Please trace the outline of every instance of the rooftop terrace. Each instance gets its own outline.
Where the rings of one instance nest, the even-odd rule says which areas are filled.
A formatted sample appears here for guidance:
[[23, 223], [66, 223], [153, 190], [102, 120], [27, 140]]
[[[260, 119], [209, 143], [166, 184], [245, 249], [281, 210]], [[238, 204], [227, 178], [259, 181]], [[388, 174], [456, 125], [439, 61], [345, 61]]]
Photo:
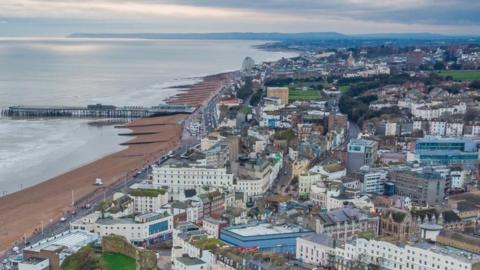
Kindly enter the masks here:
[[232, 227], [224, 229], [234, 233], [243, 236], [269, 235], [294, 233], [307, 231], [301, 227], [297, 225], [273, 225], [269, 223], [261, 223], [259, 224], [250, 224]]

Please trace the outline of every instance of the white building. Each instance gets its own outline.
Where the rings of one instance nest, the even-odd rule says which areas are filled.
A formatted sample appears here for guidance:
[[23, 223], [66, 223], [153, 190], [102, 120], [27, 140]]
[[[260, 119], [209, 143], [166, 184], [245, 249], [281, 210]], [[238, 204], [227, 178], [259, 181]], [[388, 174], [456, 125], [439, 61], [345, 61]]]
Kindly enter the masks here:
[[113, 234], [123, 236], [132, 243], [142, 243], [149, 240], [168, 239], [171, 237], [173, 222], [173, 216], [166, 213], [150, 213], [136, 216], [135, 218], [113, 218], [109, 217], [101, 218], [99, 213], [93, 213], [75, 221], [70, 224], [70, 228], [73, 230], [79, 230], [83, 231], [94, 232], [101, 236], [105, 236]]
[[440, 120], [437, 120], [429, 122], [430, 127], [429, 130], [429, 135], [438, 136], [461, 136], [463, 133], [464, 124], [460, 122], [452, 122]]
[[341, 208], [333, 209], [325, 213], [319, 213], [315, 220], [315, 229], [316, 233], [321, 233], [326, 234], [337, 240], [346, 241], [353, 239], [357, 235], [362, 232], [370, 232], [374, 235], [378, 235], [380, 219], [378, 216], [371, 215], [368, 211], [353, 207], [349, 206]]
[[169, 195], [167, 191], [162, 189], [133, 189], [129, 191], [129, 195], [133, 200], [133, 209], [135, 213], [146, 213], [155, 212], [159, 210], [162, 206], [168, 203]]
[[[223, 242], [220, 241], [214, 238], [210, 238], [202, 232], [197, 232], [189, 236], [188, 233], [181, 242], [183, 244], [180, 246], [175, 246], [179, 248], [174, 254], [181, 254], [181, 256], [176, 257], [172, 266], [173, 269], [191, 269], [189, 268], [182, 268], [187, 264], [180, 260], [180, 265], [176, 265], [179, 261], [178, 258], [182, 257], [183, 258], [194, 258], [198, 259], [202, 261], [191, 262], [191, 264], [198, 268], [191, 268], [194, 269], [210, 269], [215, 260], [215, 256], [209, 249], [205, 249], [202, 243], [209, 242], [216, 242], [220, 246], [224, 246]], [[182, 237], [180, 234], [180, 238]]]
[[445, 136], [462, 136], [463, 134], [464, 124], [461, 122], [448, 122], [446, 126]]
[[201, 139], [201, 144], [200, 142], [201, 150], [201, 151], [205, 151], [209, 149], [216, 144], [221, 141], [225, 139], [226, 138], [222, 136], [217, 132], [212, 132], [207, 136]]
[[[100, 240], [97, 234], [76, 230], [69, 230], [53, 236], [45, 238], [32, 245], [26, 246], [23, 250], [22, 259], [18, 262], [18, 266], [18, 270], [34, 270], [59, 269], [64, 260], [75, 253], [83, 247]], [[3, 268], [6, 269], [17, 269], [17, 268]]]
[[383, 194], [384, 190], [384, 185], [387, 179], [388, 171], [384, 170], [380, 168], [371, 168], [367, 166], [360, 167], [360, 171], [353, 173], [354, 177], [361, 182], [361, 191], [365, 193], [372, 193]]
[[327, 267], [332, 265], [335, 252], [334, 240], [328, 236], [324, 234], [315, 234], [308, 236], [300, 237], [296, 239], [296, 259], [302, 262], [313, 265], [318, 266]]
[[282, 123], [281, 122], [280, 115], [270, 114], [263, 112], [259, 123], [260, 127], [276, 128], [283, 127]]
[[341, 183], [332, 183], [318, 182], [310, 186], [309, 198], [312, 203], [319, 206], [327, 209], [327, 210], [336, 208], [341, 207], [337, 205], [338, 200], [332, 200], [331, 198], [340, 196], [341, 187]]
[[189, 222], [196, 222], [202, 218], [203, 216], [203, 205], [201, 201], [199, 200], [189, 200], [188, 203], [188, 205], [186, 209], [186, 221]]
[[220, 234], [220, 231], [222, 228], [227, 226], [227, 222], [223, 220], [214, 219], [210, 217], [204, 217], [202, 221], [202, 226], [205, 231], [209, 234], [213, 236], [218, 239]]
[[283, 165], [282, 159], [267, 160], [263, 160], [259, 159], [254, 162], [248, 162], [239, 168], [239, 176], [237, 180], [236, 186], [229, 186], [234, 188], [235, 191], [243, 192], [248, 196], [258, 196], [266, 193], [271, 186], [273, 182], [277, 177]]
[[310, 173], [316, 173], [322, 175], [325, 179], [330, 180], [337, 180], [342, 178], [346, 176], [346, 168], [340, 164], [334, 163], [329, 164], [317, 165], [316, 165], [309, 170]]
[[464, 188], [467, 180], [468, 175], [468, 171], [460, 169], [455, 169], [457, 168], [450, 170], [451, 188], [454, 189], [459, 189]]
[[180, 270], [206, 270], [208, 265], [207, 264], [207, 263], [202, 260], [198, 258], [194, 257], [182, 256], [184, 257], [177, 257], [175, 260], [175, 268], [173, 269]]
[[423, 130], [423, 129], [425, 125], [425, 121], [419, 120], [414, 120], [413, 123], [413, 131]]
[[171, 163], [160, 166], [152, 166], [152, 181], [155, 186], [164, 187], [169, 187], [169, 192], [174, 199], [181, 198], [185, 190], [192, 189], [196, 190], [204, 186], [212, 187], [231, 188], [233, 184], [234, 175], [228, 171], [226, 167], [221, 168], [209, 167], [201, 164], [177, 162], [177, 164]]
[[480, 125], [472, 125], [472, 129], [471, 134], [469, 134], [467, 135], [472, 135], [476, 136], [480, 135]]
[[301, 175], [298, 177], [299, 191], [300, 194], [306, 194], [310, 193], [311, 189], [311, 186], [322, 181], [326, 177], [321, 174], [317, 173], [308, 173], [310, 174], [305, 174]]
[[444, 121], [430, 121], [429, 124], [430, 125], [429, 130], [429, 135], [442, 136], [444, 136], [446, 131], [446, 124], [448, 124]]
[[358, 238], [350, 242], [346, 243], [344, 247], [336, 247], [336, 260], [337, 262], [336, 269], [351, 269], [353, 265], [364, 264], [371, 264], [379, 266], [382, 269], [393, 269], [432, 270], [436, 269], [447, 270], [470, 270], [477, 269], [480, 265], [480, 256], [466, 251], [444, 246], [425, 243], [419, 243], [411, 245], [399, 246], [385, 241], [367, 240], [362, 238]]
[[396, 136], [398, 131], [398, 127], [397, 129], [398, 124], [395, 122], [386, 122], [385, 125], [385, 136]]
[[445, 114], [466, 114], [466, 103], [461, 102], [457, 104], [439, 104], [433, 105], [432, 103], [424, 104], [418, 107], [414, 105], [411, 109], [411, 112], [414, 117], [429, 120], [440, 118]]

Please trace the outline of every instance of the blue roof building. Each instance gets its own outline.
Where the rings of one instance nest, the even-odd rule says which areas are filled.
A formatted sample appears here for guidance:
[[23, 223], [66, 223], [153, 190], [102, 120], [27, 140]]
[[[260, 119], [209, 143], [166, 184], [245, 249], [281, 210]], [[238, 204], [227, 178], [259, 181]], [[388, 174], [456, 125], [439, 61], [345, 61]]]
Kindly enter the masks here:
[[313, 230], [306, 229], [297, 225], [274, 225], [267, 223], [252, 223], [250, 224], [227, 227], [222, 230], [220, 234], [220, 240], [237, 247], [256, 247], [261, 251], [267, 251], [277, 253], [291, 253], [295, 254], [296, 248], [296, 237], [302, 237], [314, 234]]

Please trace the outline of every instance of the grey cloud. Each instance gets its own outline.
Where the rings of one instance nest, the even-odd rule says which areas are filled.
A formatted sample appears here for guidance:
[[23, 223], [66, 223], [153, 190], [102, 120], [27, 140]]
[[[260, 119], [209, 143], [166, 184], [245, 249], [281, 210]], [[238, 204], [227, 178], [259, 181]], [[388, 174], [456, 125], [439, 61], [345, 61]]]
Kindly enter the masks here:
[[377, 5], [382, 2], [376, 0], [366, 1], [332, 0], [219, 0], [205, 0], [201, 1], [189, 0], [165, 0], [161, 3], [230, 8], [251, 9], [297, 15], [320, 15], [339, 16], [357, 19], [375, 21], [388, 21], [398, 23], [418, 23], [452, 25], [475, 25], [480, 24], [480, 1], [472, 0], [441, 0], [407, 1], [390, 1], [393, 5]]
[[[279, 32], [300, 32], [333, 31], [348, 33], [415, 32], [431, 32], [453, 34], [460, 32], [464, 34], [480, 34], [480, 0], [474, 0], [81, 0], [21, 0], [0, 0], [0, 20], [6, 20], [9, 24], [0, 25], [0, 36], [19, 35], [30, 35], [67, 34], [80, 31], [91, 32], [228, 32], [232, 31]], [[231, 11], [241, 11], [239, 15], [217, 17], [204, 14], [200, 16], [183, 16], [181, 12], [173, 15], [161, 13], [162, 4], [180, 5], [180, 12], [183, 7], [193, 12], [191, 7], [211, 8], [209, 12], [217, 12], [215, 8], [227, 9]], [[132, 4], [142, 4], [132, 9], [125, 8]], [[69, 6], [71, 10], [57, 11], [65, 6]], [[44, 13], [44, 3], [50, 7]], [[142, 12], [150, 9], [157, 11], [150, 13]], [[106, 4], [110, 8], [103, 8], [100, 4]]]

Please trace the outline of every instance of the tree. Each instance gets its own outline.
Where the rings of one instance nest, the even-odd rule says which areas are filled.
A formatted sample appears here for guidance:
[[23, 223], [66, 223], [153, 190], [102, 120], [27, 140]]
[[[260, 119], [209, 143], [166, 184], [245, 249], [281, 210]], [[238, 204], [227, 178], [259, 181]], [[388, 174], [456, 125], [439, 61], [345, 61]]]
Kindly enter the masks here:
[[251, 98], [250, 101], [250, 105], [253, 106], [257, 106], [259, 102], [260, 102], [263, 95], [263, 91], [262, 90], [258, 90], [260, 91], [255, 92]]
[[464, 116], [464, 121], [467, 122], [472, 121], [476, 119], [478, 114], [479, 114], [479, 111], [471, 109], [469, 111], [468, 109]]
[[366, 96], [362, 96], [356, 99], [364, 103], [369, 104], [374, 101], [378, 100], [378, 96], [376, 95], [370, 95]]
[[450, 69], [455, 70], [460, 70], [462, 69], [462, 65], [460, 64], [454, 63], [456, 64], [452, 64], [450, 67]]
[[96, 254], [94, 250], [91, 246], [87, 246], [82, 248], [76, 253], [67, 258], [62, 264], [62, 269], [67, 269], [88, 270], [102, 270], [106, 269], [105, 265], [98, 254]]
[[241, 99], [244, 99], [250, 96], [253, 92], [253, 85], [252, 80], [251, 78], [247, 78], [244, 85], [238, 89], [237, 93], [237, 97]]
[[444, 70], [445, 68], [445, 64], [442, 62], [436, 62], [434, 66], [434, 69], [437, 70]]
[[101, 218], [104, 219], [105, 217], [105, 213], [108, 207], [108, 205], [105, 201], [101, 201], [101, 203], [100, 201], [97, 207], [97, 210], [101, 212]]
[[477, 90], [480, 90], [480, 80], [474, 80], [476, 81], [472, 81], [469, 85], [469, 87]]

